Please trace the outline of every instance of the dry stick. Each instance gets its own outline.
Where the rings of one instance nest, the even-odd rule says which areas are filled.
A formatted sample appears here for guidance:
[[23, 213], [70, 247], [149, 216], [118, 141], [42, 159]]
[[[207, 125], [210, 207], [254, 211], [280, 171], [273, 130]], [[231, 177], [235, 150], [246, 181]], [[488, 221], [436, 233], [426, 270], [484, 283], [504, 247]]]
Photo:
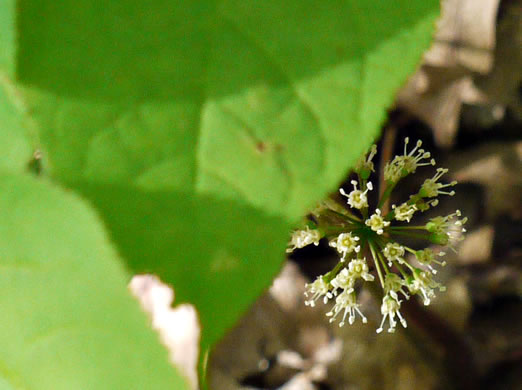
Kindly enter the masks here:
[[[403, 311], [411, 324], [420, 332], [430, 338], [443, 352], [444, 361], [448, 374], [457, 388], [463, 390], [479, 390], [477, 367], [470, 347], [462, 335], [453, 329], [445, 320], [435, 313], [427, 310], [419, 304], [416, 299], [410, 299], [402, 303]], [[381, 197], [385, 187], [384, 168], [386, 162], [391, 160], [397, 133], [397, 127], [406, 119], [400, 117], [390, 121], [384, 130], [382, 146], [382, 155], [379, 168], [380, 180], [379, 191]], [[390, 211], [390, 198], [388, 198], [382, 206], [383, 215]], [[407, 328], [405, 334], [412, 339], [418, 340]]]

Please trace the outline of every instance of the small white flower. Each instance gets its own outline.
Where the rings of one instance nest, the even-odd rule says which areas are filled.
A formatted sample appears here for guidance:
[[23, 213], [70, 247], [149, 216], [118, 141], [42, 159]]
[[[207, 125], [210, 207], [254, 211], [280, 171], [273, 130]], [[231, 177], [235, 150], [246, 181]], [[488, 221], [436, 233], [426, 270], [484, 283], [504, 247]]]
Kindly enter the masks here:
[[[427, 267], [435, 275], [437, 272], [430, 263], [435, 263], [442, 266], [446, 265], [446, 261], [438, 261], [435, 257], [435, 253], [429, 247], [423, 250], [419, 250], [415, 252], [415, 256], [418, 262]], [[438, 256], [444, 256], [444, 252], [439, 252]]]
[[354, 259], [349, 262], [348, 268], [350, 275], [354, 278], [361, 278], [367, 281], [374, 281], [374, 276], [369, 273], [369, 268], [365, 258], [361, 259]]
[[368, 219], [364, 222], [368, 226], [379, 235], [383, 234], [384, 230], [384, 228], [390, 225], [390, 221], [385, 221], [381, 215], [381, 211], [380, 209], [376, 209], [374, 214]]
[[305, 305], [313, 307], [315, 306], [315, 302], [320, 298], [323, 297], [323, 301], [325, 304], [334, 296], [329, 290], [329, 284], [324, 280], [323, 276], [319, 276], [313, 283], [306, 284], [306, 290], [304, 294], [307, 298], [310, 297], [309, 299], [305, 301]]
[[335, 239], [328, 244], [332, 247], [336, 248], [338, 252], [342, 255], [341, 261], [344, 262], [347, 254], [354, 252], [354, 250], [357, 254], [360, 250], [360, 245], [357, 245], [360, 238], [349, 233], [342, 233]]
[[390, 295], [394, 299], [398, 300], [398, 292], [402, 293], [406, 299], [409, 299], [409, 294], [405, 291], [403, 287], [407, 285], [405, 281], [395, 273], [387, 273], [385, 277], [384, 284], [384, 289], [385, 293]]
[[400, 307], [401, 301], [387, 294], [384, 296], [381, 307], [381, 313], [383, 316], [381, 323], [379, 327], [375, 332], [380, 333], [383, 331], [383, 327], [387, 317], [389, 321], [389, 326], [388, 333], [394, 333], [397, 322], [395, 321], [395, 317], [398, 317], [403, 327], [406, 328], [407, 326], [406, 320], [404, 319], [400, 313]]
[[407, 150], [407, 146], [410, 138], [406, 137], [404, 143], [404, 154], [401, 156], [396, 156], [401, 159], [402, 164], [402, 168], [408, 173], [406, 174], [414, 173], [419, 166], [423, 166], [430, 165], [435, 166], [435, 160], [433, 159], [429, 160], [429, 162], [422, 162], [422, 160], [426, 160], [430, 158], [430, 153], [426, 152], [422, 149], [419, 149], [422, 144], [422, 140], [418, 140], [415, 147], [408, 153]]
[[353, 287], [357, 279], [360, 278], [364, 279], [366, 281], [374, 281], [374, 276], [369, 273], [369, 268], [365, 259], [352, 259], [349, 264], [348, 267], [339, 272], [333, 280], [332, 278], [331, 285], [335, 288], [332, 292], [335, 296], [338, 288], [346, 291], [353, 291]]
[[377, 152], [377, 147], [374, 143], [371, 147], [369, 152], [367, 156], [363, 155], [357, 162], [354, 167], [354, 171], [360, 174], [362, 178], [367, 179], [374, 170], [374, 165], [372, 161]]
[[431, 179], [426, 179], [421, 187], [419, 194], [423, 197], [435, 197], [441, 194], [452, 196], [455, 194], [455, 191], [450, 191], [442, 190], [447, 187], [451, 187], [457, 184], [455, 180], [448, 184], [444, 184], [437, 182], [444, 174], [448, 172], [448, 169], [442, 168], [438, 168], [435, 175]]
[[360, 209], [368, 207], [367, 193], [369, 190], [373, 190], [373, 186], [371, 182], [368, 182], [366, 190], [364, 192], [357, 189], [357, 181], [353, 180], [351, 182], [354, 188], [348, 195], [341, 187], [339, 191], [342, 195], [348, 198], [347, 203], [353, 208]]
[[367, 319], [361, 311], [360, 312], [359, 305], [356, 301], [356, 296], [354, 290], [350, 291], [345, 291], [338, 296], [337, 296], [335, 304], [331, 311], [325, 314], [330, 317], [330, 322], [334, 322], [339, 313], [343, 312], [343, 316], [339, 324], [340, 327], [344, 326], [348, 314], [348, 323], [351, 325], [355, 322], [356, 314], [357, 312], [361, 317], [363, 323], [367, 323]]
[[458, 219], [461, 215], [460, 209], [455, 211], [455, 212], [444, 217], [440, 216], [433, 218], [427, 223], [425, 227], [429, 232], [442, 235], [446, 235], [452, 242], [460, 241], [463, 239], [462, 234], [466, 232], [466, 230], [463, 226], [467, 223], [467, 218]]
[[396, 261], [400, 263], [404, 263], [404, 259], [403, 258], [405, 251], [404, 247], [397, 243], [395, 243], [389, 242], [385, 247], [383, 251], [384, 256], [385, 256], [388, 261], [388, 264], [391, 268], [393, 260], [394, 261]]
[[314, 229], [310, 230], [308, 226], [306, 226], [305, 230], [297, 230], [292, 233], [291, 240], [289, 244], [291, 246], [285, 250], [289, 253], [298, 248], [302, 248], [308, 245], [313, 244], [318, 247], [321, 236], [319, 231]]
[[430, 273], [421, 270], [416, 270], [413, 274], [414, 276], [413, 280], [408, 284], [408, 288], [411, 294], [418, 294], [422, 295], [424, 305], [428, 306], [433, 298], [435, 297], [434, 289], [438, 287], [439, 291], [445, 291], [445, 287], [438, 283], [433, 280]]
[[349, 269], [345, 268], [339, 272], [334, 279], [332, 279], [330, 283], [334, 287], [333, 294], [336, 295], [337, 293], [337, 289], [341, 289], [347, 291], [353, 290], [353, 286], [355, 282], [355, 278], [350, 274]]
[[398, 206], [392, 205], [392, 208], [394, 212], [394, 218], [399, 221], [405, 221], [410, 222], [411, 219], [414, 213], [417, 209], [416, 205], [414, 204], [410, 205], [406, 202]]
[[409, 142], [409, 138], [406, 136], [404, 144], [404, 150], [403, 155], [398, 155], [390, 162], [386, 164], [384, 171], [385, 180], [392, 182], [396, 182], [409, 174], [414, 173], [419, 166], [435, 165], [435, 160], [423, 161], [430, 159], [430, 153], [418, 148], [422, 145], [422, 141], [417, 141], [416, 145], [409, 153], [407, 150], [407, 146]]
[[384, 177], [387, 182], [398, 182], [402, 177], [402, 167], [393, 160], [393, 161], [386, 163], [384, 170]]
[[434, 207], [438, 205], [439, 201], [438, 199], [433, 199], [425, 200], [421, 198], [416, 201], [415, 207], [419, 210], [423, 212], [427, 211], [430, 207]]

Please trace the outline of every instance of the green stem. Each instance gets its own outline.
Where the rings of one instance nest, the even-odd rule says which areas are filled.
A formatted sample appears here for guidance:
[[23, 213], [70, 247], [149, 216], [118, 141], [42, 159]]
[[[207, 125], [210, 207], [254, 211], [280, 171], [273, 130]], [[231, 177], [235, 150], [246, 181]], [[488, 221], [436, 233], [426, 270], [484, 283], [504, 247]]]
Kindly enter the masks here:
[[324, 275], [324, 279], [329, 283], [338, 273], [342, 267], [343, 268], [345, 265], [345, 263], [343, 262], [338, 262], [337, 264], [331, 271]]
[[395, 231], [391, 232], [394, 234], [406, 236], [419, 238], [424, 239], [429, 241], [430, 240], [429, 235], [425, 235], [408, 232]]
[[393, 230], [426, 230], [425, 226], [421, 225], [417, 225], [415, 226], [394, 226], [389, 229]]
[[[408, 263], [408, 262], [405, 261], [402, 263], [410, 269], [410, 271], [414, 272], [415, 268]], [[400, 264], [398, 263], [397, 264], [399, 269]]]
[[346, 217], [354, 221], [361, 222], [360, 218], [359, 218], [344, 207], [335, 201], [329, 198], [323, 201], [323, 202], [326, 207], [327, 207], [327, 211], [330, 211], [336, 214], [336, 215]]
[[405, 280], [408, 278], [408, 275], [404, 270], [401, 265], [397, 262], [396, 264], [395, 262], [395, 265], [399, 271], [402, 275]]
[[363, 215], [363, 220], [366, 220], [368, 217], [368, 208], [366, 207], [362, 209], [361, 208], [362, 217]]
[[411, 248], [407, 247], [408, 246], [403, 246], [407, 251], [415, 255], [416, 255], [416, 251]]
[[419, 200], [423, 198], [418, 194], [416, 194], [412, 196], [411, 197], [407, 202], [408, 205], [412, 205], [416, 203], [417, 203], [418, 199]]
[[359, 225], [362, 221], [362, 220], [347, 211], [345, 212], [347, 213], [342, 213], [335, 210], [329, 209], [328, 211], [336, 215], [353, 223], [359, 223]]
[[372, 242], [370, 241], [368, 241], [369, 246], [374, 260], [374, 262], [379, 278], [382, 288], [384, 288], [384, 280], [381, 269], [380, 268], [378, 258], [375, 252], [375, 250]]
[[385, 215], [382, 217], [387, 221], [392, 221], [394, 219], [395, 215], [395, 211], [393, 210], [392, 210]]
[[390, 273], [390, 271], [382, 254], [378, 251], [377, 250], [377, 254], [380, 261], [386, 274]]
[[386, 274], [390, 272], [383, 255], [382, 251], [384, 247], [385, 246], [383, 241], [384, 241], [381, 237], [377, 236], [374, 240], [375, 245], [376, 243], [377, 251], [376, 249], [377, 256], [381, 263]]
[[353, 227], [353, 229], [350, 225], [350, 227], [331, 227], [319, 228], [320, 231], [324, 233], [325, 236], [335, 236], [341, 233], [350, 232], [352, 232], [357, 229], [357, 227]]
[[388, 199], [397, 183], [391, 183], [393, 184], [388, 184], [384, 192], [383, 193], [381, 198], [376, 208], [379, 208], [379, 210], [387, 199]]

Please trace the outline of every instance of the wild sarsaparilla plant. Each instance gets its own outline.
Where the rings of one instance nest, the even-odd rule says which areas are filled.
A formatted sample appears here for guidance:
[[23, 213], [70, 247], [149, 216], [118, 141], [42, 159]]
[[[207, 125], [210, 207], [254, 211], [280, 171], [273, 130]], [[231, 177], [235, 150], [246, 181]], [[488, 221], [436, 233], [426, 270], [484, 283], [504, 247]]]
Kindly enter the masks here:
[[[390, 211], [383, 212], [382, 207], [389, 199], [399, 182], [407, 176], [415, 173], [419, 167], [435, 166], [435, 160], [423, 148], [420, 140], [408, 151], [409, 138], [405, 138], [403, 154], [396, 156], [384, 166], [384, 190], [374, 206], [369, 203], [369, 192], [375, 190], [370, 177], [375, 170], [373, 160], [377, 152], [376, 144], [359, 160], [354, 169], [356, 179], [351, 181], [352, 190], [339, 189], [340, 194], [345, 198], [348, 207], [344, 208], [327, 201], [322, 204], [312, 213], [312, 217], [304, 229], [293, 232], [288, 252], [311, 244], [318, 245], [320, 238], [326, 238], [340, 256], [338, 264], [330, 271], [306, 286], [306, 304], [313, 307], [320, 298], [326, 304], [333, 300], [333, 307], [326, 313], [332, 323], [340, 317], [339, 326], [354, 323], [358, 314], [364, 324], [368, 320], [361, 310], [357, 300], [356, 285], [367, 283], [378, 283], [384, 292], [381, 306], [382, 320], [376, 332], [381, 333], [388, 321], [388, 332], [394, 332], [398, 321], [407, 328], [407, 322], [400, 310], [403, 300], [417, 294], [427, 307], [435, 296], [435, 290], [444, 291], [445, 287], [435, 280], [436, 266], [444, 266], [445, 247], [455, 250], [454, 244], [463, 238], [467, 218], [461, 218], [461, 212], [457, 210], [449, 215], [432, 218], [425, 224], [417, 225], [411, 223], [415, 216], [437, 206], [439, 195], [454, 196], [456, 181], [444, 184], [442, 180], [448, 169], [437, 168], [433, 176], [425, 180], [418, 190], [402, 203], [392, 205]], [[406, 237], [421, 239], [425, 245], [419, 248], [413, 248], [401, 242]], [[330, 224], [330, 216], [335, 215], [335, 223]]]

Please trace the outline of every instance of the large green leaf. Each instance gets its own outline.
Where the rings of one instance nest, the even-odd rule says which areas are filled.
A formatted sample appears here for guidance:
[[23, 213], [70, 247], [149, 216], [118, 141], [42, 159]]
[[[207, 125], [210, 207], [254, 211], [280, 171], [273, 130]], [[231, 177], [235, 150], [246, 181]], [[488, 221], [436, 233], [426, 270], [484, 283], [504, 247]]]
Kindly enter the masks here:
[[213, 343], [263, 287], [268, 285], [283, 257], [284, 229], [336, 186], [349, 167], [374, 138], [397, 89], [414, 68], [430, 39], [439, 0], [356, 0], [228, 1], [112, 0], [101, 3], [93, 0], [20, 0], [17, 33], [16, 79], [39, 131], [45, 173], [84, 194], [100, 211], [116, 243], [134, 272], [154, 271], [180, 289], [180, 298], [197, 303], [204, 327], [204, 343]]
[[146, 317], [126, 288], [127, 276], [116, 253], [107, 240], [102, 224], [90, 209], [77, 197], [29, 177], [0, 175], [0, 388], [65, 390], [76, 389], [189, 389], [184, 380], [168, 362], [167, 352], [159, 343], [158, 337], [147, 325]]
[[181, 2], [158, 0], [145, 2], [136, 0], [80, 1], [20, 0], [19, 51], [17, 58], [17, 76], [21, 82], [49, 91], [44, 94], [33, 91], [28, 99], [41, 126], [42, 143], [48, 154], [49, 169], [55, 177], [78, 176], [92, 180], [144, 181], [155, 187], [188, 190], [245, 202], [268, 212], [296, 218], [334, 187], [354, 160], [373, 139], [396, 90], [414, 68], [430, 39], [439, 0], [363, 1], [359, 0], [225, 1], [196, 0]]

